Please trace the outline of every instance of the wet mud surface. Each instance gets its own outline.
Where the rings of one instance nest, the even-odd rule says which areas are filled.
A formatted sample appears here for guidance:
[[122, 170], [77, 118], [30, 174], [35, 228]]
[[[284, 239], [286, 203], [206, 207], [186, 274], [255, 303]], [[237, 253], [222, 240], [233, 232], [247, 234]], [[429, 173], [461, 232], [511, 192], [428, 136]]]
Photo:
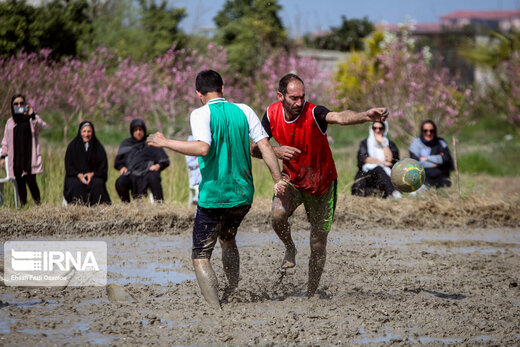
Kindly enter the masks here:
[[240, 229], [237, 237], [241, 260], [241, 277], [239, 287], [234, 293], [224, 293], [225, 280], [220, 259], [220, 246], [213, 253], [212, 263], [218, 276], [223, 304], [223, 311], [212, 310], [201, 297], [191, 265], [191, 226], [164, 232], [115, 233], [92, 235], [86, 233], [72, 234], [68, 229], [43, 235], [16, 232], [16, 239], [75, 240], [104, 240], [108, 246], [108, 282], [122, 286], [132, 299], [125, 302], [110, 301], [105, 287], [29, 288], [0, 287], [0, 345], [84, 345], [88, 344], [147, 345], [289, 345], [414, 344], [519, 345], [520, 338], [520, 227], [469, 228], [465, 227], [433, 228], [360, 228], [340, 220], [335, 222], [329, 238], [327, 262], [317, 295], [309, 299], [305, 297], [309, 248], [308, 242], [309, 232], [301, 212], [294, 217], [293, 234], [298, 250], [296, 267], [282, 274], [278, 269], [283, 256], [283, 248], [266, 221], [246, 222]]

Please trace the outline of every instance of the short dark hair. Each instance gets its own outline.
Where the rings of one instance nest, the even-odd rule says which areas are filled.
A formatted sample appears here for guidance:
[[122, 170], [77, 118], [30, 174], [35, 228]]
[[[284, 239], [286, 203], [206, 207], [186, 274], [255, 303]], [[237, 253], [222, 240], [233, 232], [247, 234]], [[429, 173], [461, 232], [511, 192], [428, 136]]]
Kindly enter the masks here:
[[222, 78], [219, 73], [213, 70], [204, 70], [199, 72], [196, 78], [196, 90], [204, 95], [210, 92], [217, 92], [222, 93], [223, 82]]
[[304, 85], [304, 83], [302, 79], [298, 76], [297, 75], [292, 73], [288, 73], [280, 79], [278, 89], [278, 91], [284, 95], [287, 93], [287, 87], [290, 82], [294, 80], [298, 80], [299, 81]]

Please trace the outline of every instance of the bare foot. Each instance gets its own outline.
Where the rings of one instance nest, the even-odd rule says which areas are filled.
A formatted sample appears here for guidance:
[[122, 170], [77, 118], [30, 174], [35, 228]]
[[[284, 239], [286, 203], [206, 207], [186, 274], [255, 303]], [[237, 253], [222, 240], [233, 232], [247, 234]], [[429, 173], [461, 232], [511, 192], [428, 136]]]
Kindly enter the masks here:
[[284, 269], [294, 268], [296, 264], [295, 258], [296, 256], [297, 250], [294, 248], [290, 249], [286, 249], [285, 255], [283, 260], [282, 263], [281, 268]]

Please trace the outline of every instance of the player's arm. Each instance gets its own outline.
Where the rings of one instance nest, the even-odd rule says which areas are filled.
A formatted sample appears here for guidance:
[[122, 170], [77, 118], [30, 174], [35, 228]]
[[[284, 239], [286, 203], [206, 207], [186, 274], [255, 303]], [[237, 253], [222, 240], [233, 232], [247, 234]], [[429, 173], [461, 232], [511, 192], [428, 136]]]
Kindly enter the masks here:
[[[271, 146], [275, 154], [276, 158], [284, 160], [292, 160], [296, 158], [296, 156], [302, 152], [297, 148], [289, 146]], [[253, 143], [251, 146], [251, 155], [256, 158], [262, 159], [262, 153], [259, 149], [257, 144]]]
[[165, 148], [172, 150], [181, 154], [193, 156], [199, 156], [204, 157], [209, 153], [210, 145], [202, 141], [184, 141], [180, 140], [168, 139], [160, 132], [156, 132], [156, 133], [149, 136], [146, 141], [147, 145], [156, 147]]
[[[289, 146], [271, 146], [275, 154], [278, 159], [287, 160], [292, 160], [296, 158], [296, 156], [302, 152], [297, 148]], [[270, 130], [270, 123], [266, 113], [264, 113], [261, 123], [264, 129], [269, 136], [269, 141], [272, 137], [272, 134]], [[262, 154], [258, 147], [256, 143], [251, 144], [251, 155], [256, 158], [262, 159]]]
[[267, 138], [264, 138], [256, 143], [256, 147], [260, 153], [270, 172], [274, 182], [274, 191], [275, 195], [279, 196], [285, 193], [288, 185], [282, 178], [280, 169], [277, 158], [274, 151]]
[[261, 154], [261, 156], [268, 167], [272, 177], [275, 183], [281, 180], [282, 178], [279, 165], [274, 151], [267, 138], [264, 138], [256, 143], [256, 147]]
[[350, 110], [346, 110], [339, 112], [333, 112], [335, 111], [328, 112], [325, 119], [328, 124], [350, 125], [364, 123], [364, 122], [385, 121], [388, 116], [388, 110], [385, 108], [373, 108], [362, 112], [358, 112]]

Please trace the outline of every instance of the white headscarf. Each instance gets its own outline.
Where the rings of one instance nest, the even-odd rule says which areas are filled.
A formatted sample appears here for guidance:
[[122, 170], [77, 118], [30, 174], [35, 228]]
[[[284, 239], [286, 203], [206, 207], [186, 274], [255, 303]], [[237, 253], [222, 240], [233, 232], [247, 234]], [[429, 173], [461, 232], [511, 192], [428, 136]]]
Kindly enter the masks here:
[[[387, 137], [388, 133], [388, 122], [386, 121], [384, 122], [375, 122], [370, 124], [369, 129], [369, 135], [367, 139], [367, 145], [368, 155], [383, 162], [385, 161], [384, 148], [375, 138], [374, 133], [372, 127], [374, 123], [383, 123], [385, 128], [383, 136], [385, 142], [385, 146], [389, 146], [389, 141]], [[369, 163], [365, 163], [362, 167], [363, 172], [367, 172], [377, 167], [377, 166], [381, 166], [390, 177], [391, 172], [391, 168], [382, 165]]]

